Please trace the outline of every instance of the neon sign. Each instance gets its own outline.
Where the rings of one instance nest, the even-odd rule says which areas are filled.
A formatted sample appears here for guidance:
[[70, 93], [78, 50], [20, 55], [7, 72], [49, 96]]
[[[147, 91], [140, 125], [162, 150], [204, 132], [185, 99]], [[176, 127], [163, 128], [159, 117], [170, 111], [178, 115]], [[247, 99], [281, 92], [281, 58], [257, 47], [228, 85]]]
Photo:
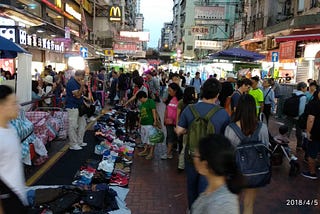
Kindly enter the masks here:
[[65, 11], [80, 21], [81, 21], [81, 14], [74, 9], [73, 7], [66, 3], [65, 7]]

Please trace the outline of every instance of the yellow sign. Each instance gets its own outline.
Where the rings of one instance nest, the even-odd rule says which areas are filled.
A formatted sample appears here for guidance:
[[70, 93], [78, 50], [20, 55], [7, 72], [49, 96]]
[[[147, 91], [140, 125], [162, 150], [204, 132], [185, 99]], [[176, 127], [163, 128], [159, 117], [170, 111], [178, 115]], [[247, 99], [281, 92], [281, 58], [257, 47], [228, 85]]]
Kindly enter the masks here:
[[62, 8], [62, 1], [60, 0], [55, 0], [55, 4], [58, 8]]
[[105, 50], [104, 54], [105, 52], [105, 56], [113, 56], [114, 52], [113, 54], [113, 50]]
[[110, 7], [109, 15], [109, 19], [110, 21], [119, 22], [122, 20], [122, 15], [121, 10], [119, 6], [114, 6]]

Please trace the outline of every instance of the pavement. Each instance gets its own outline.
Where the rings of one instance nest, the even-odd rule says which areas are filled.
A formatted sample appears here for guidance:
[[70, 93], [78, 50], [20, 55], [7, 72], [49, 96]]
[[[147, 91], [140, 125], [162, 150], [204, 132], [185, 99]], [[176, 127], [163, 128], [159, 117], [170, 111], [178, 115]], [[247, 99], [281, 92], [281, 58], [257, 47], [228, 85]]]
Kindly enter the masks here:
[[[185, 173], [177, 170], [178, 159], [177, 158], [177, 153], [174, 154], [174, 158], [170, 160], [161, 160], [160, 157], [166, 150], [165, 144], [157, 144], [155, 151], [155, 156], [153, 160], [146, 160], [142, 157], [138, 157], [137, 154], [140, 150], [135, 151], [134, 161], [132, 165], [129, 186], [129, 193], [126, 200], [127, 206], [134, 214], [185, 214], [187, 209], [186, 180]], [[293, 213], [313, 214], [320, 213], [320, 179], [314, 180], [308, 179], [300, 175], [293, 177], [289, 177], [289, 163], [285, 158], [281, 166], [273, 167], [272, 172], [273, 173], [271, 183], [266, 187], [259, 189], [255, 205], [254, 213], [264, 214]], [[68, 151], [67, 146], [64, 141], [59, 147], [61, 149], [33, 176], [27, 176], [28, 180], [26, 184], [30, 185], [48, 183], [49, 179], [45, 178], [46, 174], [57, 175], [56, 173], [50, 173], [56, 168], [55, 164], [62, 163], [64, 157]], [[293, 131], [290, 139], [291, 143], [289, 144], [294, 154], [299, 158], [298, 161], [302, 170], [306, 170], [306, 166], [303, 160], [303, 151], [295, 151], [296, 142]], [[271, 117], [269, 124], [269, 131], [274, 137], [277, 132], [278, 128], [282, 123]], [[165, 106], [161, 103], [156, 106], [160, 116], [163, 117]], [[54, 179], [50, 182], [55, 183], [60, 179]], [[67, 174], [64, 170], [60, 170], [63, 175]], [[74, 170], [80, 168], [74, 164]], [[239, 199], [242, 200], [241, 194]], [[318, 176], [320, 177], [319, 171]]]
[[[128, 208], [135, 214], [185, 214], [187, 209], [186, 178], [185, 174], [177, 171], [177, 163], [178, 165], [177, 152], [172, 160], [161, 160], [160, 157], [166, 150], [165, 144], [157, 144], [154, 160], [146, 160], [136, 155], [139, 152], [135, 152], [134, 162], [132, 168], [129, 186], [129, 193], [126, 200]], [[298, 214], [307, 214], [320, 213], [320, 179], [312, 180], [299, 175], [295, 177], [289, 177], [289, 162], [284, 158], [282, 165], [272, 168], [272, 178], [271, 183], [267, 186], [258, 190], [257, 196], [255, 204], [254, 213], [265, 214], [287, 213]], [[303, 151], [295, 151], [296, 142], [293, 131], [290, 140], [290, 146], [293, 152], [297, 157], [302, 171], [306, 169], [306, 165], [303, 161]], [[276, 136], [278, 128], [282, 123], [271, 117], [269, 124], [269, 130], [272, 136]], [[158, 104], [157, 109], [160, 110], [160, 116], [163, 112], [164, 106]], [[240, 194], [240, 202], [243, 198]]]

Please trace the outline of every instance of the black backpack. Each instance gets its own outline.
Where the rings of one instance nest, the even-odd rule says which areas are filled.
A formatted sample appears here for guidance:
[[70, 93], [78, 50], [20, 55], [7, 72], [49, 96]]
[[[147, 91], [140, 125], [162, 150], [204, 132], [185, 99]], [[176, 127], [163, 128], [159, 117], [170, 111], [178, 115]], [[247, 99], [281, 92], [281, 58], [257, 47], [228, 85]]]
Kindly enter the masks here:
[[246, 180], [245, 186], [249, 188], [253, 188], [262, 187], [270, 183], [271, 177], [271, 172], [270, 151], [267, 146], [262, 143], [259, 139], [259, 133], [263, 124], [259, 121], [258, 127], [255, 131], [250, 137], [246, 137], [241, 130], [235, 123], [231, 123], [230, 126], [234, 131], [239, 138], [240, 138], [241, 142], [236, 148], [235, 152], [236, 162], [238, 168]]
[[298, 95], [295, 94], [295, 92], [292, 96], [286, 99], [285, 98], [283, 109], [283, 113], [288, 116], [295, 117], [299, 116], [299, 109], [300, 99], [302, 96], [306, 96], [304, 94]]

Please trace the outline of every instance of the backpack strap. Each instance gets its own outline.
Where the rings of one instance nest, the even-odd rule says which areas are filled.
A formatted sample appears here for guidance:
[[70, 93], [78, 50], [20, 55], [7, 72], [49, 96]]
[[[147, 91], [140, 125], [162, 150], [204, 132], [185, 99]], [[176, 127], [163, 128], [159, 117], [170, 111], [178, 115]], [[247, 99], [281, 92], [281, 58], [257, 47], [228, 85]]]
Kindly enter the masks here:
[[213, 108], [206, 114], [205, 119], [209, 121], [214, 114], [221, 109], [223, 108], [221, 107], [220, 107], [217, 105]]
[[192, 113], [195, 118], [200, 118], [200, 115], [196, 109], [195, 110], [194, 104], [190, 104], [189, 106]]
[[259, 134], [262, 126], [262, 122], [260, 122], [259, 121], [258, 126], [254, 132], [250, 137], [245, 136], [242, 132], [239, 126], [237, 124], [233, 122], [234, 123], [230, 123], [229, 125], [234, 131], [239, 138], [240, 140], [241, 141], [246, 138], [250, 138], [257, 139], [259, 138]]

